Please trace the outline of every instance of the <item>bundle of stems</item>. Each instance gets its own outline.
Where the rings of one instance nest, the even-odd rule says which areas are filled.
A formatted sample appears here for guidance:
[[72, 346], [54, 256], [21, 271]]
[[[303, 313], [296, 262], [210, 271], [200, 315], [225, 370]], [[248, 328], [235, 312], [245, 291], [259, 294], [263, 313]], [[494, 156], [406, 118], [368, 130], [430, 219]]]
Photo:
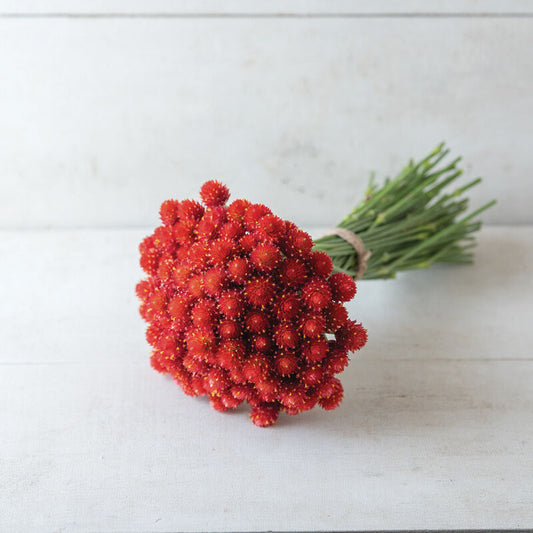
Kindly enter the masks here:
[[[448, 193], [444, 190], [463, 173], [458, 167], [460, 156], [446, 165], [443, 161], [450, 151], [442, 143], [417, 164], [412, 161], [393, 179], [387, 179], [381, 187], [376, 185], [372, 175], [364, 200], [345, 217], [338, 226], [354, 233], [361, 238], [365, 246], [372, 254], [367, 263], [367, 270], [361, 279], [383, 279], [396, 277], [396, 272], [405, 270], [427, 268], [434, 263], [451, 263], [466, 264], [474, 262], [472, 250], [476, 245], [474, 233], [480, 229], [482, 222], [474, 220], [479, 214], [495, 204], [495, 199], [460, 219], [468, 209], [469, 198], [461, 196], [468, 190], [482, 181], [480, 177]], [[338, 235], [328, 235], [315, 240], [314, 250], [323, 251], [331, 255], [335, 270], [355, 277], [359, 266], [357, 254], [351, 244]]]

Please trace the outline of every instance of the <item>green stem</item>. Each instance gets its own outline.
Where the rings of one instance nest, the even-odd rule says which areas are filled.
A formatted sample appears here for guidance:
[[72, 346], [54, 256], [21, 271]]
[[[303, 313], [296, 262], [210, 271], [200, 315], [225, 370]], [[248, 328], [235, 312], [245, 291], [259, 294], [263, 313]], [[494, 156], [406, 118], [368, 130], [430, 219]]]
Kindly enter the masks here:
[[[474, 233], [480, 229], [481, 222], [472, 220], [497, 202], [493, 201], [459, 219], [468, 210], [468, 197], [460, 197], [468, 190], [482, 181], [480, 177], [446, 194], [442, 192], [463, 173], [458, 167], [459, 157], [445, 165], [440, 165], [449, 152], [442, 143], [426, 157], [416, 164], [411, 161], [393, 180], [387, 179], [382, 187], [377, 187], [372, 176], [369, 182], [366, 198], [345, 217], [339, 225], [359, 235], [372, 254], [363, 279], [393, 278], [399, 270], [426, 268], [437, 262], [460, 264], [472, 264], [473, 256], [470, 250], [475, 246]], [[316, 239], [314, 249], [324, 251], [332, 257], [335, 270], [353, 276], [357, 275], [358, 259], [352, 246], [336, 234]]]

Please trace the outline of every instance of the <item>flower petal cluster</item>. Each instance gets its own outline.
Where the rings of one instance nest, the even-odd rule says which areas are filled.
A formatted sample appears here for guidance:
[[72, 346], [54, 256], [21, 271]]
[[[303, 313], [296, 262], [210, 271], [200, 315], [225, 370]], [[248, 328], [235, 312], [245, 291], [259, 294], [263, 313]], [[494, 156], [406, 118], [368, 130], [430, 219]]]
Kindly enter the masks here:
[[148, 276], [137, 284], [136, 291], [141, 302], [140, 314], [148, 323], [146, 338], [152, 348], [151, 365], [158, 372], [170, 374], [187, 395], [195, 396], [208, 395], [212, 408], [225, 412], [246, 402], [251, 406], [250, 417], [254, 424], [264, 427], [274, 424], [281, 410], [293, 416], [318, 405], [327, 410], [335, 409], [343, 399], [343, 388], [337, 376], [349, 362], [348, 352], [362, 348], [368, 336], [362, 325], [349, 319], [343, 304], [354, 297], [356, 289], [353, 279], [346, 274], [334, 273], [331, 258], [324, 252], [314, 251], [311, 237], [292, 223], [275, 216], [268, 207], [240, 199], [226, 205], [230, 191], [222, 184], [212, 179], [201, 187], [202, 204], [193, 200], [167, 200], [160, 206], [161, 225], [140, 243], [140, 265]]

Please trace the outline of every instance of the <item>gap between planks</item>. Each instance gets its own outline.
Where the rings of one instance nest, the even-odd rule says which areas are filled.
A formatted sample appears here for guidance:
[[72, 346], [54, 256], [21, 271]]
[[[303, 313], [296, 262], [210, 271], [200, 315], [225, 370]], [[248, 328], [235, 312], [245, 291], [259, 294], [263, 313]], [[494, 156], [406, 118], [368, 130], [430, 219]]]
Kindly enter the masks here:
[[125, 13], [121, 12], [109, 13], [73, 13], [61, 12], [39, 13], [22, 13], [6, 12], [0, 14], [0, 18], [19, 18], [30, 19], [53, 18], [94, 19], [120, 18], [129, 19], [209, 19], [213, 18], [230, 19], [263, 19], [267, 18], [320, 19], [339, 19], [343, 18], [362, 19], [386, 19], [393, 18], [397, 19], [424, 18], [528, 18], [533, 18], [533, 12], [478, 12], [464, 12], [436, 13], [427, 12], [409, 13], [324, 13], [249, 13], [245, 12], [237, 13], [177, 13], [167, 12], [145, 13]]

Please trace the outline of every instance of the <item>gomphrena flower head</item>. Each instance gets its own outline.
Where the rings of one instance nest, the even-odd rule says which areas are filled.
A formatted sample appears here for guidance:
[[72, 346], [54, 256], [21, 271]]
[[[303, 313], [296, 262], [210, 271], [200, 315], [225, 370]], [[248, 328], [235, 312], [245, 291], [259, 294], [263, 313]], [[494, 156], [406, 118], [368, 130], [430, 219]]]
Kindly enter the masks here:
[[141, 315], [148, 323], [146, 337], [153, 350], [150, 363], [157, 372], [170, 374], [186, 394], [193, 396], [208, 395], [212, 407], [220, 412], [234, 409], [245, 401], [251, 406], [250, 417], [254, 424], [264, 427], [274, 424], [281, 410], [293, 416], [318, 405], [327, 410], [335, 409], [343, 399], [342, 384], [336, 376], [344, 370], [349, 361], [348, 352], [360, 349], [367, 340], [366, 329], [350, 319], [343, 304], [354, 297], [356, 290], [353, 278], [341, 273], [333, 273], [333, 263], [326, 253], [313, 250], [313, 242], [310, 236], [295, 225], [274, 215], [268, 207], [241, 199], [228, 204], [229, 189], [213, 179], [203, 184], [200, 194], [203, 205], [194, 200], [166, 200], [160, 207], [161, 225], [140, 243], [140, 265], [148, 276], [136, 286]]

